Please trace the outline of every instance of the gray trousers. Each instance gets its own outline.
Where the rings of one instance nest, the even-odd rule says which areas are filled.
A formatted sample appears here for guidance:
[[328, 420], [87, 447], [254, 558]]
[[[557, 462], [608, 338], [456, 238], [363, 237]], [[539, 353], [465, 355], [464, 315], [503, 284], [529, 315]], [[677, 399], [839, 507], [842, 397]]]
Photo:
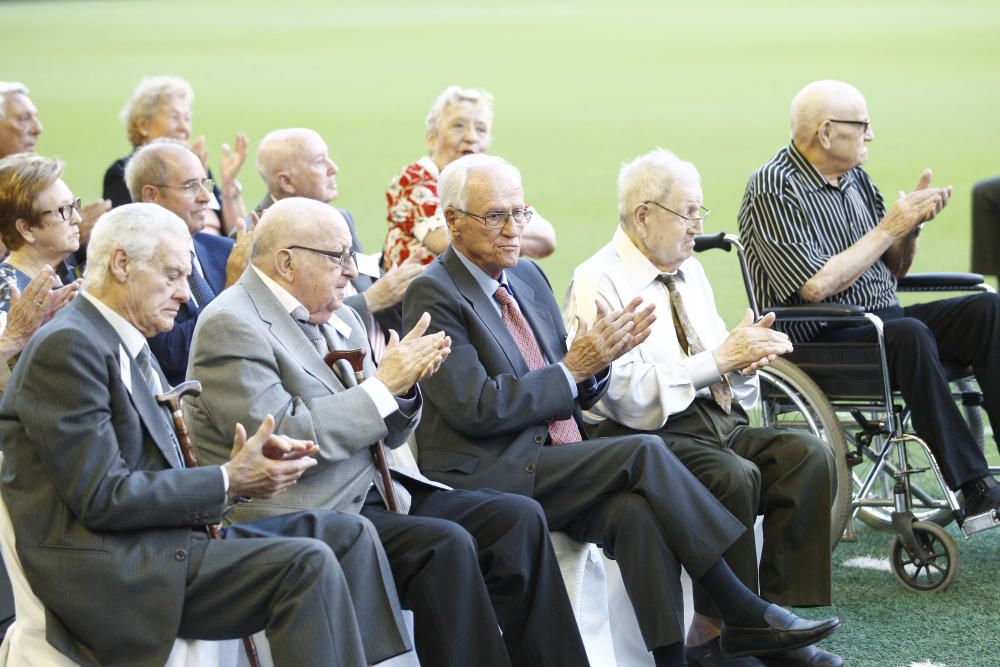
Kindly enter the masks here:
[[[665, 427], [653, 432], [724, 506], [748, 528], [725, 553], [726, 562], [745, 585], [772, 603], [795, 606], [829, 605], [831, 588], [830, 511], [833, 496], [835, 468], [829, 448], [819, 439], [803, 432], [781, 429], [748, 427], [746, 414], [737, 404], [729, 416], [711, 399], [697, 398], [687, 410], [670, 417]], [[694, 585], [695, 610], [707, 616], [719, 618], [718, 610], [701, 587]], [[758, 573], [753, 526], [758, 514], [763, 514], [763, 552]], [[637, 432], [609, 420], [598, 426], [598, 434], [607, 435]]]

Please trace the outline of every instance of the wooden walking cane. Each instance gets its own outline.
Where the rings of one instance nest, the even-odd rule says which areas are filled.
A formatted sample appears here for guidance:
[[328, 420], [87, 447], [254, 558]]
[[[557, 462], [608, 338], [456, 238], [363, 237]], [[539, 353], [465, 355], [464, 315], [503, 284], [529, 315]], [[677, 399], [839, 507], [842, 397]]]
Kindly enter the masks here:
[[[201, 384], [197, 381], [187, 381], [178, 385], [167, 392], [156, 396], [156, 400], [159, 404], [167, 406], [170, 410], [175, 432], [183, 456], [185, 468], [195, 468], [199, 466], [197, 458], [181, 409], [181, 400], [186, 396], [198, 396], [202, 393]], [[252, 636], [244, 636], [242, 641], [250, 667], [261, 667], [255, 643]], [[219, 527], [216, 523], [207, 526], [211, 539], [221, 539]]]
[[[398, 505], [385, 452], [383, 440], [379, 441], [371, 446], [373, 454], [385, 491], [385, 501], [390, 512], [399, 513]], [[349, 350], [337, 350], [331, 351], [325, 356], [324, 360], [331, 369], [336, 373], [335, 365], [337, 361], [342, 360], [349, 361], [358, 384], [365, 380], [363, 365], [363, 361], [366, 355], [366, 350], [359, 348]]]

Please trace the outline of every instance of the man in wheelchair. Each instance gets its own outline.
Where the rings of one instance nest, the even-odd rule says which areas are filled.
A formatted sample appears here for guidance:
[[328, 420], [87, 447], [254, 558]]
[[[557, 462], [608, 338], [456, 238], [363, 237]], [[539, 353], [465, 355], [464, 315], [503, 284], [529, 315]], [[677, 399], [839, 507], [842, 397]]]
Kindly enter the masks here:
[[[931, 449], [950, 488], [963, 493], [967, 517], [1000, 508], [1000, 486], [989, 473], [985, 457], [950, 393], [944, 362], [972, 366], [983, 394], [984, 406], [994, 428], [1000, 428], [1000, 297], [994, 293], [983, 293], [902, 307], [896, 294], [897, 280], [908, 272], [914, 258], [921, 226], [935, 217], [948, 202], [953, 188], [931, 188], [931, 170], [924, 170], [914, 191], [900, 195], [887, 212], [885, 201], [861, 165], [868, 159], [867, 142], [875, 139], [865, 99], [858, 89], [839, 81], [816, 81], [806, 86], [792, 101], [791, 143], [750, 176], [739, 214], [739, 226], [757, 296], [762, 307], [823, 303], [857, 304], [882, 318], [891, 386], [900, 391], [911, 412], [913, 426]], [[872, 326], [834, 326], [809, 322], [793, 322], [784, 327], [794, 341], [873, 342], [877, 334]]]

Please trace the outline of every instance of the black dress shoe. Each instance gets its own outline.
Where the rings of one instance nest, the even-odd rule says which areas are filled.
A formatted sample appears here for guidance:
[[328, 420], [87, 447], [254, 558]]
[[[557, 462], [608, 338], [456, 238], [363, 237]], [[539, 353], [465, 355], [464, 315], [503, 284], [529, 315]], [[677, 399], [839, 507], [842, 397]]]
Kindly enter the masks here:
[[1000, 485], [993, 476], [989, 475], [980, 479], [963, 485], [962, 490], [965, 498], [964, 509], [966, 516], [974, 516], [995, 509], [1000, 510]]
[[689, 667], [763, 667], [764, 663], [752, 656], [740, 657], [726, 657], [721, 653], [719, 637], [716, 637], [700, 645], [692, 647], [685, 647], [685, 657]]
[[819, 621], [812, 621], [803, 619], [775, 604], [771, 604], [765, 611], [763, 620], [767, 623], [767, 627], [748, 627], [723, 625], [720, 637], [720, 644], [723, 655], [730, 656], [762, 656], [804, 647], [813, 644], [830, 635], [839, 627], [840, 621], [836, 617]]
[[844, 667], [844, 661], [842, 657], [812, 645], [801, 648], [772, 654], [765, 657], [763, 663], [768, 667]]

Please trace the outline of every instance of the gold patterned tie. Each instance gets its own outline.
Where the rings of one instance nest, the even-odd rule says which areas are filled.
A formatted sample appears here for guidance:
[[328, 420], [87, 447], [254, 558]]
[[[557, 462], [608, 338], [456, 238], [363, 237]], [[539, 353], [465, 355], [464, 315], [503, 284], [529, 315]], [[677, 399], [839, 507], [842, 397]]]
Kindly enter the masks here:
[[[703, 352], [705, 348], [697, 334], [684, 306], [682, 298], [677, 288], [674, 275], [661, 274], [656, 278], [665, 285], [669, 293], [676, 335], [684, 353], [690, 356]], [[724, 374], [720, 382], [710, 385], [709, 389], [714, 400], [728, 415], [731, 411], [732, 397], [732, 389]]]
[[[494, 298], [500, 303], [503, 322], [511, 334], [530, 370], [534, 370], [545, 365], [543, 355], [531, 329], [527, 322], [504, 285], [500, 285], [494, 294]], [[574, 419], [570, 417], [565, 419], [550, 421], [548, 425], [548, 431], [552, 444], [557, 445], [576, 443], [582, 441], [582, 436]]]

